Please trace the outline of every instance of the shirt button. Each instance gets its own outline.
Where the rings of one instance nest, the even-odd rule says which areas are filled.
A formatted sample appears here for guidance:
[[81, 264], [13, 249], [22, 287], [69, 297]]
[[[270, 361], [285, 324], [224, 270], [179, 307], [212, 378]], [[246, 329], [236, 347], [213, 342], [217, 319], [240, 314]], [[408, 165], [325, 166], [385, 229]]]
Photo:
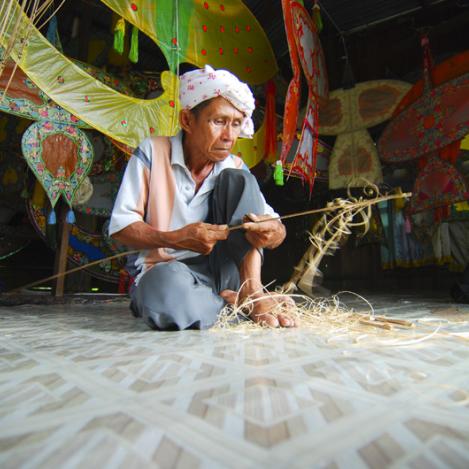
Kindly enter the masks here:
[[186, 185], [185, 188], [186, 191], [190, 191], [191, 187], [188, 185]]

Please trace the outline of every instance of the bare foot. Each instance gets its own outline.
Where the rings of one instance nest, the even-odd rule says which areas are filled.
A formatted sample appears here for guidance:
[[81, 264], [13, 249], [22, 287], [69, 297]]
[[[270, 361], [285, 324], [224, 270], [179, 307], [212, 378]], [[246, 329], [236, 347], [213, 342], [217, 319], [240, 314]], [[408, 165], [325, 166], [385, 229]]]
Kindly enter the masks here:
[[[254, 322], [272, 327], [296, 327], [296, 320], [284, 311], [295, 305], [294, 301], [286, 295], [279, 296], [274, 294], [270, 295], [267, 293], [260, 293], [249, 296], [249, 316]], [[236, 303], [242, 304], [239, 294], [232, 290], [223, 290], [220, 294], [228, 304], [236, 305]]]
[[296, 321], [292, 316], [288, 314], [288, 307], [292, 307], [293, 300], [286, 296], [270, 296], [267, 294], [258, 294], [253, 303], [250, 317], [254, 322], [266, 325], [270, 327], [296, 327]]

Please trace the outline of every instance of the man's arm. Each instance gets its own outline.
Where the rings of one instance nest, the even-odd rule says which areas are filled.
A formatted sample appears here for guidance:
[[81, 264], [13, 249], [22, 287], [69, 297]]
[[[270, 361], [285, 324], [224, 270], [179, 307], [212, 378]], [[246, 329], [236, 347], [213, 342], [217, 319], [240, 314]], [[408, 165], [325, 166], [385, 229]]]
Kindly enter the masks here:
[[202, 254], [206, 255], [210, 253], [217, 242], [227, 238], [229, 233], [227, 225], [215, 225], [199, 222], [187, 225], [177, 230], [171, 231], [160, 231], [155, 229], [148, 224], [142, 221], [138, 221], [129, 225], [121, 230], [113, 234], [112, 238], [127, 246], [139, 249], [147, 249], [166, 248], [190, 250]]

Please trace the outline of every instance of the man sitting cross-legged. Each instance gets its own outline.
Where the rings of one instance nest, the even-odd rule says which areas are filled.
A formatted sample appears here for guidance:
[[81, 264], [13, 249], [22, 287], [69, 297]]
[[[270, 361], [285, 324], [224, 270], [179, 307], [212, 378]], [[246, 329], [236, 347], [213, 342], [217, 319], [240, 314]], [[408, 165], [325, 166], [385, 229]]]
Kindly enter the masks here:
[[[266, 202], [255, 179], [241, 159], [229, 153], [238, 137], [252, 137], [253, 129], [251, 117], [254, 107], [254, 99], [249, 88], [229, 72], [207, 67], [181, 75], [180, 96], [182, 107], [180, 114], [181, 132], [173, 138], [159, 137], [145, 139], [130, 158], [113, 210], [109, 231], [113, 238], [130, 247], [142, 250], [134, 263], [138, 273], [131, 295], [131, 307], [136, 316], [141, 316], [150, 327], [162, 330], [196, 328], [205, 329], [214, 324], [221, 309], [236, 298], [262, 297], [251, 306], [250, 319], [275, 327], [292, 327], [296, 322], [287, 314], [270, 314], [279, 302], [273, 297], [265, 296], [261, 280], [262, 248], [276, 248], [285, 239], [285, 228], [280, 220], [257, 221], [277, 216]], [[244, 222], [243, 229], [229, 231], [228, 226], [238, 225]]]

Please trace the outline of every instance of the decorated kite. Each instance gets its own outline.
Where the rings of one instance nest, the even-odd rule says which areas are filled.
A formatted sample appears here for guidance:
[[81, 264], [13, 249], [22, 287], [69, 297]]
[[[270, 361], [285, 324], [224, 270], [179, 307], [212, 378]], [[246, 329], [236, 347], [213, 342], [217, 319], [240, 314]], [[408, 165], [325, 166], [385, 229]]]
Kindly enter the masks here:
[[469, 199], [469, 195], [464, 179], [454, 165], [459, 152], [460, 141], [469, 131], [469, 73], [468, 52], [460, 54], [434, 67], [428, 37], [423, 35], [421, 42], [423, 53], [423, 79], [414, 86], [404, 99], [400, 112], [385, 129], [378, 143], [380, 157], [387, 162], [396, 163], [416, 159], [420, 170], [417, 176], [409, 209], [410, 213], [435, 209], [434, 218], [437, 223], [448, 214], [450, 205]]
[[286, 33], [289, 50], [293, 76], [288, 87], [285, 102], [282, 138], [282, 148], [280, 158], [281, 162], [285, 162], [294, 140], [297, 130], [297, 124], [300, 98], [301, 70], [296, 46], [293, 19], [290, 4], [290, 0], [282, 0], [282, 6]]
[[[161, 78], [164, 92], [157, 98], [146, 100], [124, 95], [93, 77], [51, 45], [22, 12], [17, 2], [12, 2], [11, 23], [20, 23], [20, 28], [31, 30], [28, 43], [21, 53], [15, 46], [11, 52], [11, 57], [36, 85], [57, 104], [102, 133], [134, 149], [145, 138], [152, 135], [174, 135], [178, 129], [178, 91], [177, 64], [184, 61], [200, 66], [209, 63], [215, 67], [227, 68], [249, 84], [264, 83], [278, 71], [272, 49], [262, 29], [253, 15], [240, 0], [227, 0], [223, 2], [186, 2], [184, 8], [178, 8], [178, 2], [145, 0], [134, 2], [119, 0], [107, 0], [102, 2], [148, 35], [161, 49], [167, 58], [171, 70], [163, 72]], [[8, 40], [11, 30], [7, 30], [4, 37], [0, 37], [0, 44]]]
[[367, 128], [381, 123], [390, 118], [402, 98], [412, 86], [404, 82], [393, 80], [376, 80], [357, 84], [349, 89], [339, 89], [332, 92], [329, 101], [320, 108], [320, 135], [338, 135], [332, 151], [329, 166], [329, 188], [334, 189], [365, 186], [367, 181], [374, 183], [382, 183], [382, 173], [375, 144], [368, 132]]
[[295, 1], [290, 2], [282, 1], [288, 40], [294, 39], [294, 46], [289, 42], [290, 51], [294, 76], [288, 89], [285, 106], [284, 137], [284, 144], [282, 149], [281, 158], [284, 164], [293, 141], [292, 134], [296, 129], [299, 99], [299, 82], [298, 61], [302, 68], [308, 85], [308, 101], [299, 144], [291, 166], [290, 172], [298, 175], [309, 184], [311, 193], [316, 175], [318, 135], [318, 113], [320, 100], [327, 100], [329, 91], [325, 63], [317, 28], [308, 13], [302, 5]]
[[[53, 208], [62, 194], [70, 208], [68, 222], [74, 222], [72, 207], [75, 201], [75, 193], [85, 179], [93, 162], [93, 148], [86, 135], [81, 129], [89, 129], [87, 124], [51, 101], [48, 96], [29, 79], [21, 69], [14, 69], [13, 61], [7, 61], [5, 65], [5, 73], [0, 78], [0, 91], [4, 91], [0, 106], [0, 111], [37, 121], [28, 128], [23, 137], [22, 151], [28, 165], [46, 192]], [[106, 73], [87, 64], [78, 63], [78, 66], [94, 77], [127, 95], [132, 92], [119, 80]], [[49, 220], [54, 225], [56, 218], [54, 210], [51, 210]]]
[[[428, 39], [425, 35], [422, 40], [424, 58], [423, 92], [422, 96], [405, 109], [391, 121], [383, 132], [378, 143], [378, 149], [380, 157], [383, 161], [395, 163], [415, 159], [433, 151], [441, 149], [454, 142], [463, 138], [469, 131], [469, 72], [453, 78], [434, 88], [431, 75], [432, 63]], [[460, 69], [461, 65], [457, 67], [452, 67], [452, 71]]]
[[456, 169], [452, 164], [439, 158], [437, 154], [433, 154], [428, 159], [428, 161], [416, 179], [410, 203], [410, 213], [416, 213], [421, 211], [450, 206], [455, 203], [469, 199], [469, 193], [464, 178]]
[[22, 137], [22, 148], [23, 154], [29, 166], [45, 190], [52, 206], [49, 220], [50, 224], [56, 224], [56, 217], [53, 209], [61, 194], [70, 208], [67, 217], [67, 223], [75, 223], [72, 207], [77, 189], [90, 171], [93, 161], [93, 147], [86, 134], [77, 127], [45, 121], [33, 123], [27, 130]]

